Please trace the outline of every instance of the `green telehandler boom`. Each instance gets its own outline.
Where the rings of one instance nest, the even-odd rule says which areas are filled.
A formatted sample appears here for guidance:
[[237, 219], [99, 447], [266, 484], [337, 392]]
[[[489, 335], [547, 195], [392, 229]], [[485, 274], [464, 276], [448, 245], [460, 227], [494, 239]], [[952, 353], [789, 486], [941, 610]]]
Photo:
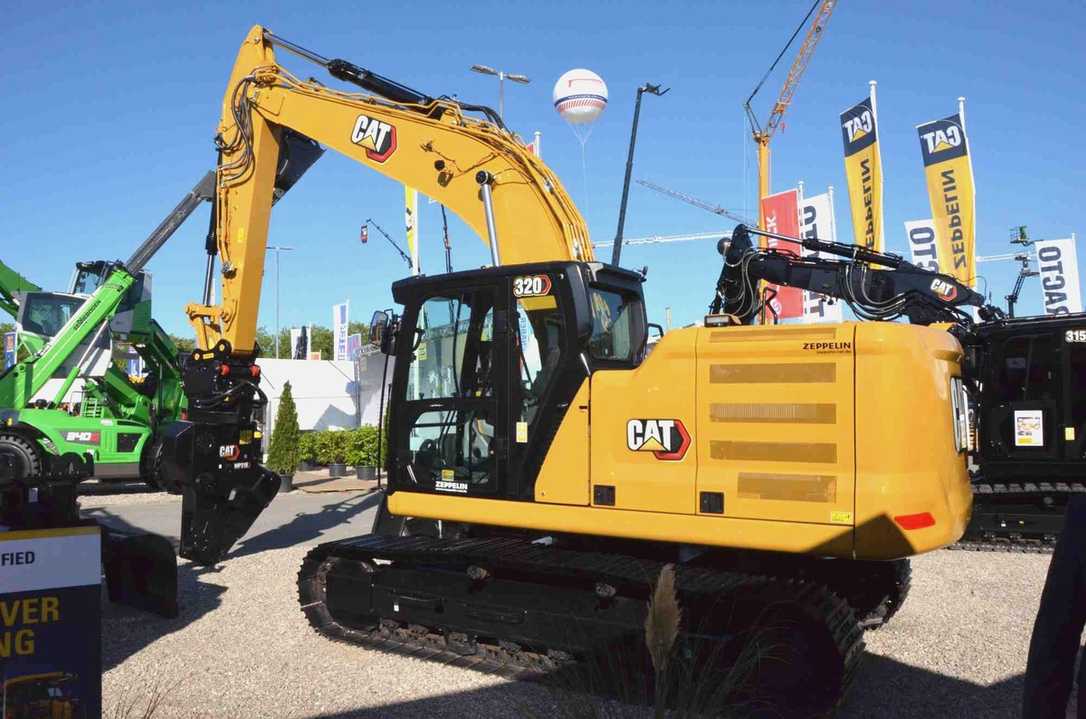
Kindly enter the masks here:
[[[151, 317], [151, 278], [142, 268], [194, 210], [213, 195], [215, 173], [208, 173], [126, 261], [78, 263], [69, 294], [44, 292], [5, 266], [0, 277], [0, 307], [15, 315], [19, 337], [16, 362], [0, 375], [0, 524], [14, 530], [64, 527], [81, 524], [75, 486], [89, 477], [143, 476], [152, 481], [157, 471], [156, 428], [177, 418], [185, 404], [176, 346]], [[170, 615], [176, 613], [176, 558], [169, 540], [152, 534], [125, 534], [103, 527], [106, 577], [111, 599]], [[128, 342], [151, 370], [142, 378], [132, 379], [113, 362], [112, 341]]]

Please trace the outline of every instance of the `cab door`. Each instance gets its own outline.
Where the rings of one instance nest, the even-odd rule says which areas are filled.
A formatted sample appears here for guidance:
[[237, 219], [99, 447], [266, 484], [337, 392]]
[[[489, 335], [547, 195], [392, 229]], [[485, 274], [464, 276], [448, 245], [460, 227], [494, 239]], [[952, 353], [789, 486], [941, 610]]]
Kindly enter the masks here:
[[405, 317], [406, 328], [401, 329], [398, 362], [407, 362], [406, 371], [398, 372], [394, 390], [403, 400], [395, 414], [394, 485], [403, 490], [470, 496], [499, 496], [503, 495], [508, 452], [507, 409], [499, 399], [507, 394], [507, 304], [504, 293], [492, 286], [479, 285], [445, 290], [425, 297]]

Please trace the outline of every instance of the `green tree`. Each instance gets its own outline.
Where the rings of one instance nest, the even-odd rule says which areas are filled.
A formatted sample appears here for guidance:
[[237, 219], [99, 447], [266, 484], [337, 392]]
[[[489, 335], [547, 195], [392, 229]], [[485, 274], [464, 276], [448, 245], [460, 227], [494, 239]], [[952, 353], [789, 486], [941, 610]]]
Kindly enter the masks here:
[[294, 473], [299, 462], [299, 448], [300, 434], [296, 406], [292, 396], [290, 383], [286, 382], [283, 387], [271, 440], [267, 465], [271, 470], [284, 475]]
[[195, 341], [191, 338], [182, 337], [172, 334], [169, 335], [171, 340], [176, 346], [179, 351], [188, 353], [193, 351], [195, 348]]
[[333, 359], [334, 355], [333, 346], [333, 334], [331, 329], [320, 325], [313, 325], [310, 341], [310, 345], [311, 351], [320, 351], [322, 359], [328, 360]]
[[[310, 339], [310, 352], [321, 352], [322, 359], [328, 360], [334, 357], [333, 335], [332, 330], [325, 326], [313, 324], [311, 328], [313, 333]], [[257, 342], [261, 348], [263, 357], [275, 357], [275, 333], [262, 326], [257, 329]], [[279, 335], [279, 358], [287, 359], [292, 358], [294, 348], [291, 344], [291, 327], [281, 328]], [[368, 324], [361, 322], [350, 322], [348, 328], [348, 334], [361, 334], [365, 340], [368, 336]]]
[[3, 333], [13, 332], [15, 329], [13, 324], [8, 322], [0, 322], [0, 335], [5, 334]]

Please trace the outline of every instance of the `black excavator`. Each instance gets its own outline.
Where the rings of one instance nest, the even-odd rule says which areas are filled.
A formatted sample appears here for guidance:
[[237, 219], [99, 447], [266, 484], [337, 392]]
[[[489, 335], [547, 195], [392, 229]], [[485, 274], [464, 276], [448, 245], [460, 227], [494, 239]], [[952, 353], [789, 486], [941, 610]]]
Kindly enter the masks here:
[[[974, 498], [972, 519], [958, 547], [985, 550], [1050, 551], [1062, 526], [1064, 509], [1071, 494], [1086, 492], [1082, 479], [1086, 458], [1086, 313], [1016, 318], [985, 302], [984, 297], [953, 277], [917, 267], [897, 255], [848, 244], [784, 236], [741, 225], [717, 246], [725, 260], [709, 310], [709, 318], [728, 316], [730, 322], [753, 323], [762, 312], [771, 312], [773, 287], [759, 291], [760, 282], [804, 289], [847, 304], [859, 319], [885, 321], [902, 318], [919, 325], [943, 324], [964, 349], [963, 373], [971, 398], [969, 436]], [[777, 239], [781, 249], [756, 247], [751, 235]], [[975, 307], [979, 322], [967, 309]]]

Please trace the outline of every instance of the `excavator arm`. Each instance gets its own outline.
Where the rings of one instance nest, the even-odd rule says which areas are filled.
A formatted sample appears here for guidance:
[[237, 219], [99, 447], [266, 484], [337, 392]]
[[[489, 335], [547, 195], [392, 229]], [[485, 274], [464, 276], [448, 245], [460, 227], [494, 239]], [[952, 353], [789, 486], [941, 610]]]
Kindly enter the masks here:
[[[216, 140], [219, 154], [203, 301], [185, 308], [197, 336], [197, 347], [182, 371], [189, 416], [165, 429], [162, 482], [168, 490], [183, 494], [180, 555], [203, 564], [217, 563], [279, 491], [279, 478], [262, 466], [262, 421], [267, 402], [259, 384], [258, 348], [255, 339], [270, 215], [274, 202], [328, 147], [388, 177], [423, 192], [456, 214], [489, 245], [492, 265], [563, 261], [592, 262], [593, 252], [585, 222], [555, 174], [514, 136], [491, 109], [427, 95], [344, 60], [324, 58], [255, 26], [242, 44], [225, 93]], [[278, 47], [326, 69], [334, 78], [356, 86], [364, 92], [347, 92], [297, 78], [276, 61]], [[219, 304], [211, 304], [215, 263], [220, 262], [221, 288]]]
[[[555, 174], [504, 127], [490, 109], [426, 95], [343, 60], [325, 58], [279, 38], [260, 26], [253, 27], [241, 46], [224, 98], [217, 138], [220, 152], [215, 203], [214, 245], [208, 248], [221, 259], [221, 303], [211, 306], [206, 288], [204, 302], [186, 307], [201, 349], [210, 349], [225, 339], [234, 354], [253, 353], [269, 222], [277, 175], [300, 155], [310, 164], [320, 155], [316, 142], [392, 179], [415, 188], [450, 209], [490, 245], [494, 264], [524, 263], [543, 260], [593, 260], [586, 224]], [[303, 82], [277, 63], [275, 52], [277, 46], [327, 69], [332, 76], [362, 88], [362, 93], [332, 89], [312, 79]], [[479, 120], [465, 113], [482, 112], [494, 121]]]
[[[951, 276], [922, 269], [893, 254], [875, 251], [859, 246], [808, 238], [800, 239], [746, 227], [741, 224], [732, 233], [731, 242], [717, 246], [725, 259], [710, 308], [710, 314], [729, 314], [746, 323], [754, 321], [763, 304], [756, 290], [759, 280], [788, 287], [798, 287], [846, 302], [861, 319], [892, 320], [905, 315], [912, 324], [928, 325], [939, 321], [969, 327], [973, 319], [963, 308], [976, 307], [984, 320], [1002, 316], [1000, 309], [987, 304], [981, 295]], [[830, 259], [817, 255], [804, 256], [785, 250], [755, 248], [751, 238], [752, 233], [795, 244], [811, 252], [838, 256], [843, 259]]]

